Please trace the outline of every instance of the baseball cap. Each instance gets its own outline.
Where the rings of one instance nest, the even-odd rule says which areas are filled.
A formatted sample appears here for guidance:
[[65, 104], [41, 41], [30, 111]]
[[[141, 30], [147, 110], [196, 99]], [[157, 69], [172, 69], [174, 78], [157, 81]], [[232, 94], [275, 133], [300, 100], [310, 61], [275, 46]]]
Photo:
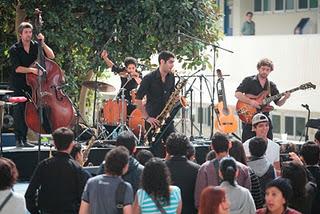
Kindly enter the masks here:
[[255, 114], [252, 120], [252, 125], [255, 125], [262, 122], [269, 122], [269, 121], [266, 115], [265, 115], [261, 113], [256, 113], [258, 114]]

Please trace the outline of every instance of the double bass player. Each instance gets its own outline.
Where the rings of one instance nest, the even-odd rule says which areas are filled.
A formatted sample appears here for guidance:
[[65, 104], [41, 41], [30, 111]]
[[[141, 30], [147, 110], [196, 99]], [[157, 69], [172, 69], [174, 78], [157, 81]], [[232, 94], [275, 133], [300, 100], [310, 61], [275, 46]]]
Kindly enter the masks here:
[[[31, 88], [27, 85], [26, 80], [26, 74], [30, 73], [38, 75], [38, 69], [30, 67], [34, 62], [37, 58], [38, 54], [38, 46], [41, 45], [47, 58], [54, 59], [55, 55], [51, 48], [45, 43], [45, 37], [41, 33], [37, 35], [37, 39], [42, 42], [33, 41], [32, 39], [33, 31], [33, 25], [27, 22], [22, 22], [18, 28], [18, 32], [20, 40], [12, 46], [9, 51], [11, 63], [13, 68], [12, 72], [10, 72], [10, 86], [14, 92], [14, 96], [23, 96], [27, 93], [31, 94]], [[27, 132], [28, 128], [25, 122], [25, 109], [26, 103], [17, 103], [14, 107], [13, 112], [14, 122], [15, 120], [14, 130], [16, 138], [16, 147], [28, 147], [33, 146], [27, 142]]]

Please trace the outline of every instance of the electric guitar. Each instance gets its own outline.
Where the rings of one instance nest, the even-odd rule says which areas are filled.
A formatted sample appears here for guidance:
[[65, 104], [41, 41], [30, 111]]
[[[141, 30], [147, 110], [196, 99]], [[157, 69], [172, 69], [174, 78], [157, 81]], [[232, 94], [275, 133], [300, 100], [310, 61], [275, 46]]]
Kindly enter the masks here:
[[269, 112], [274, 109], [270, 104], [271, 102], [280, 98], [287, 92], [291, 93], [300, 90], [305, 90], [311, 88], [315, 89], [316, 87], [315, 85], [310, 82], [303, 84], [298, 87], [292, 89], [279, 94], [268, 97], [269, 93], [268, 91], [262, 91], [259, 95], [255, 96], [256, 95], [247, 94], [245, 95], [249, 98], [257, 101], [260, 105], [260, 109], [257, 109], [248, 104], [238, 100], [238, 101], [236, 105], [236, 110], [240, 119], [245, 123], [249, 123], [250, 124], [253, 117], [257, 112]]
[[[236, 131], [238, 127], [238, 124], [235, 116], [231, 108], [228, 107], [227, 104], [223, 79], [221, 70], [217, 68], [217, 72], [218, 78], [217, 85], [218, 99], [219, 103], [215, 106], [215, 110], [217, 117], [216, 117], [214, 122], [215, 128], [221, 132], [226, 133], [232, 133]], [[218, 86], [220, 83], [220, 89]]]

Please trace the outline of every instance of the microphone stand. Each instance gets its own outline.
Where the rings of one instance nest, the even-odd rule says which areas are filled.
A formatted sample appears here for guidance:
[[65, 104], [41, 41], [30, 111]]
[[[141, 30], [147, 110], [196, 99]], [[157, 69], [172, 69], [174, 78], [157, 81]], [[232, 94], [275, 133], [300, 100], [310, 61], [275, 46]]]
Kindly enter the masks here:
[[[192, 36], [189, 35], [184, 33], [179, 32], [180, 35], [184, 36], [193, 40], [198, 41], [202, 43], [213, 47], [214, 54], [213, 57], [213, 66], [212, 71], [213, 75], [215, 73], [216, 67], [216, 59], [217, 49], [221, 49], [222, 50], [230, 53], [234, 53], [233, 51], [229, 50], [213, 44], [205, 41], [199, 38]], [[212, 139], [214, 130], [214, 112], [212, 109], [211, 119], [211, 130], [210, 139]], [[212, 93], [213, 97], [212, 102], [213, 103], [212, 107], [213, 109], [214, 104], [214, 100], [215, 86], [215, 75], [214, 75], [213, 76]]]
[[[309, 105], [307, 104], [303, 105], [302, 103], [302, 107], [306, 108], [308, 112], [307, 121], [309, 121], [310, 117], [310, 112]], [[305, 136], [305, 141], [306, 143], [309, 139], [308, 132], [309, 126], [306, 127]]]

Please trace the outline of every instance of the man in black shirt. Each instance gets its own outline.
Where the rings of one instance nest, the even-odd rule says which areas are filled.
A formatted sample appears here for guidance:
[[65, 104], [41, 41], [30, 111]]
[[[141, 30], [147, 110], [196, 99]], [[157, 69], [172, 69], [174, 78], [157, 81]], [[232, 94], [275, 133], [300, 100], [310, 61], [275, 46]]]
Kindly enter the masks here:
[[73, 145], [74, 134], [70, 129], [63, 127], [56, 129], [52, 134], [55, 146], [58, 151], [54, 156], [54, 157], [43, 160], [37, 167], [34, 172], [29, 185], [25, 194], [27, 208], [31, 214], [45, 213], [49, 214], [62, 213], [74, 214], [78, 213], [81, 200], [81, 197], [84, 187], [89, 176], [82, 168], [70, 155]]
[[172, 181], [172, 185], [175, 185], [179, 187], [181, 191], [182, 203], [182, 214], [196, 214], [197, 212], [195, 207], [194, 198], [194, 192], [197, 175], [200, 167], [199, 165], [187, 159], [186, 154], [187, 154], [187, 150], [190, 145], [190, 143], [188, 139], [185, 135], [176, 133], [172, 133], [167, 139], [166, 144], [166, 149], [168, 158], [165, 163], [168, 167], [170, 171]]
[[[160, 126], [159, 122], [156, 118], [161, 112], [164, 108], [170, 96], [175, 89], [175, 81], [174, 74], [171, 72], [174, 66], [175, 57], [173, 53], [167, 51], [163, 51], [158, 55], [159, 68], [156, 70], [148, 74], [143, 78], [139, 88], [137, 92], [137, 107], [141, 110], [143, 117], [151, 126], [156, 127]], [[153, 153], [157, 156], [164, 157], [164, 147], [162, 143], [159, 141], [151, 147]], [[166, 131], [163, 135], [163, 140], [165, 140], [171, 133], [175, 131], [173, 123], [171, 123], [168, 127]], [[146, 97], [146, 104], [141, 103], [145, 95]]]
[[[274, 96], [272, 95], [280, 94], [276, 86], [273, 82], [268, 80], [268, 76], [272, 71], [274, 66], [272, 61], [268, 59], [262, 59], [257, 63], [258, 74], [251, 76], [245, 78], [241, 83], [236, 90], [235, 97], [240, 101], [248, 104], [255, 108], [259, 109], [261, 104], [254, 99], [250, 99], [247, 95], [253, 95], [257, 96], [264, 91], [269, 91], [269, 96]], [[255, 136], [255, 132], [252, 131], [252, 124], [242, 123], [243, 132], [242, 133], [242, 143], [249, 139]], [[282, 106], [290, 96], [290, 93], [286, 93], [283, 97], [279, 99], [274, 101], [277, 106]], [[268, 138], [272, 140], [273, 138], [272, 129], [272, 125], [271, 121], [269, 117], [269, 112], [263, 112], [268, 118], [270, 122], [270, 126], [268, 134]]]
[[[47, 57], [51, 59], [55, 57], [52, 49], [45, 44], [45, 37], [41, 34], [37, 35], [38, 40], [42, 42], [39, 45], [38, 42], [32, 40], [32, 33], [33, 27], [30, 23], [26, 22], [22, 22], [18, 28], [18, 32], [20, 37], [20, 41], [16, 43], [11, 47], [9, 51], [10, 55], [10, 59], [14, 70], [10, 74], [10, 85], [14, 92], [14, 96], [25, 96], [25, 92], [31, 94], [31, 89], [26, 83], [26, 74], [29, 73], [33, 74], [38, 75], [38, 68], [29, 67], [36, 61], [38, 53], [38, 46], [41, 45]], [[17, 141], [17, 147], [26, 146], [32, 146], [26, 142], [26, 137], [28, 129], [25, 122], [25, 103], [19, 103], [14, 106], [13, 116], [15, 123], [14, 129]]]
[[[135, 108], [135, 102], [134, 104], [131, 98], [131, 94], [132, 90], [137, 89], [138, 86], [141, 82], [141, 74], [137, 72], [137, 62], [135, 58], [131, 57], [127, 57], [124, 61], [125, 67], [119, 67], [114, 64], [108, 57], [108, 52], [104, 49], [101, 54], [101, 56], [104, 60], [107, 65], [111, 68], [113, 73], [119, 74], [119, 75], [121, 79], [121, 89], [123, 86], [125, 90], [124, 92], [125, 98], [128, 102], [127, 113], [129, 116], [131, 113]], [[118, 97], [121, 98], [121, 92]]]

